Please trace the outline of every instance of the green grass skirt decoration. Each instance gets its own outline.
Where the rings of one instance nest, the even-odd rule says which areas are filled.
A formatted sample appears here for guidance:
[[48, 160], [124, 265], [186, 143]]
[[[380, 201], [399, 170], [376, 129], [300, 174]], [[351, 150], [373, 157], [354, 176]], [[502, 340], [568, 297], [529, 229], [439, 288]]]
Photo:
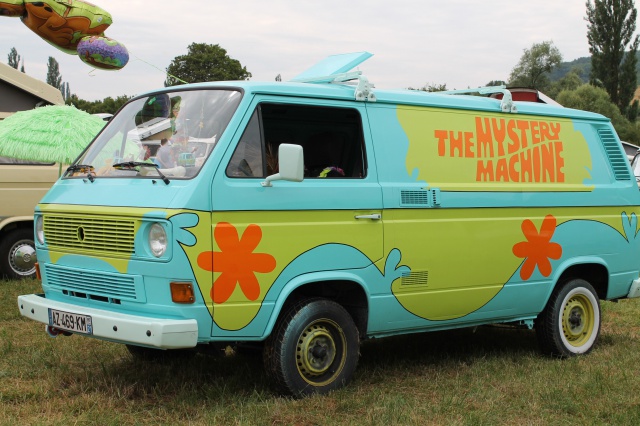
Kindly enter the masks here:
[[55, 162], [69, 164], [81, 153], [103, 127], [106, 123], [100, 118], [77, 109], [72, 106], [47, 106], [15, 113], [0, 122], [0, 155], [25, 160], [51, 163]]

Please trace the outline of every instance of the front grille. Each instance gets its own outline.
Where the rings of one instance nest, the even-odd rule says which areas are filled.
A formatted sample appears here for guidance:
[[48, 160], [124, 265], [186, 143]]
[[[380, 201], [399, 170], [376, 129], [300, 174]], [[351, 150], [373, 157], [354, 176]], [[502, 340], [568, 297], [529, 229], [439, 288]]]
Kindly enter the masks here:
[[123, 300], [129, 301], [144, 302], [146, 298], [144, 293], [141, 276], [101, 272], [61, 266], [50, 264], [44, 264], [47, 284], [62, 291], [67, 295], [115, 303], [119, 303]]
[[51, 249], [91, 252], [105, 254], [117, 257], [129, 257], [134, 254], [135, 221], [130, 219], [113, 217], [93, 216], [44, 214], [44, 237]]

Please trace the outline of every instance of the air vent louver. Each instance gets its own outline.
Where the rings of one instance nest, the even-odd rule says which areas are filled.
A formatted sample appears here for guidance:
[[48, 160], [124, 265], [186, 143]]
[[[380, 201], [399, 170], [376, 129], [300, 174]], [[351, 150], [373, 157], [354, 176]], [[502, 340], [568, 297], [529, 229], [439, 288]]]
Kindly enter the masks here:
[[439, 207], [441, 203], [440, 198], [440, 190], [436, 188], [432, 189], [410, 190], [401, 190], [401, 207]]
[[426, 286], [428, 283], [428, 271], [425, 270], [421, 271], [412, 271], [408, 273], [403, 273], [402, 277], [401, 286]]
[[404, 206], [428, 206], [430, 205], [429, 201], [430, 197], [429, 191], [419, 190], [401, 190], [401, 204]]
[[623, 155], [618, 142], [610, 129], [599, 129], [598, 132], [610, 163], [616, 180], [631, 180], [631, 178], [628, 167], [628, 159]]

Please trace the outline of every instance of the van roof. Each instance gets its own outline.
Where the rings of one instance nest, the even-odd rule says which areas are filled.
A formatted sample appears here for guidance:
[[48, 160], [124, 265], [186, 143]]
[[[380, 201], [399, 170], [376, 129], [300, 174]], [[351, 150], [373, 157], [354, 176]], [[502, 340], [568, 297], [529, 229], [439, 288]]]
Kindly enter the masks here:
[[[240, 89], [246, 94], [262, 94], [350, 101], [355, 101], [356, 86], [351, 84], [278, 82], [226, 81], [198, 83], [166, 88], [160, 91], [199, 89], [233, 88]], [[466, 110], [494, 112], [501, 112], [501, 100], [496, 98], [484, 96], [475, 96], [463, 94], [444, 94], [440, 92], [428, 92], [404, 89], [394, 90], [382, 90], [374, 89], [376, 100], [372, 103], [414, 106], [448, 108]], [[585, 119], [603, 121], [609, 121], [609, 119], [599, 114], [550, 104], [539, 103], [524, 101], [513, 101], [517, 108], [517, 113], [507, 113], [515, 116], [522, 114], [552, 116], [576, 119]]]
[[[372, 56], [370, 52], [356, 52], [329, 56], [311, 67], [288, 82], [270, 82], [234, 81], [191, 84], [179, 87], [184, 89], [197, 88], [221, 88], [236, 87], [248, 94], [264, 94], [311, 98], [360, 101], [387, 104], [447, 108], [466, 110], [494, 112], [505, 112], [509, 114], [526, 114], [609, 121], [609, 119], [599, 114], [566, 108], [559, 105], [522, 101], [513, 102], [511, 92], [503, 86], [488, 87], [473, 89], [442, 92], [427, 92], [416, 90], [380, 90], [375, 88], [360, 71], [349, 71]], [[474, 92], [487, 96], [471, 96]], [[165, 90], [177, 90], [173, 87]]]

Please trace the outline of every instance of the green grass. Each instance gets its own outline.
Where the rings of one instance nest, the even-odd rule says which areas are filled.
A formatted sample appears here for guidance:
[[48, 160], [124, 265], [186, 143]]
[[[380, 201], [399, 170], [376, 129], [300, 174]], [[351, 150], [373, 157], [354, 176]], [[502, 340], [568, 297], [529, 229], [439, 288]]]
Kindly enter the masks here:
[[309, 425], [359, 424], [388, 425], [604, 425], [640, 425], [640, 300], [627, 300], [616, 303], [604, 302], [601, 338], [591, 354], [566, 360], [551, 359], [538, 355], [534, 331], [501, 327], [488, 327], [396, 337], [363, 343], [356, 377], [348, 387], [325, 396], [296, 400], [275, 395], [264, 374], [260, 357], [232, 355], [216, 357], [201, 354], [190, 360], [147, 363], [134, 360], [121, 345], [76, 336], [51, 339], [45, 334], [43, 325], [22, 318], [17, 311], [17, 295], [39, 291], [39, 282], [0, 281], [0, 424], [89, 424], [112, 425], [130, 424]]

